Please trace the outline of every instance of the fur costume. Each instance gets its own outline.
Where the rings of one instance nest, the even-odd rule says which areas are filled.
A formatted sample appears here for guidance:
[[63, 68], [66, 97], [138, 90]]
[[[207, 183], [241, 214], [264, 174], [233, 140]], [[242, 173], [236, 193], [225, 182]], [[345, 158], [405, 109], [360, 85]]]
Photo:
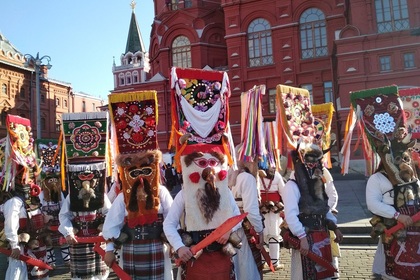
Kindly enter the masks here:
[[328, 229], [337, 230], [336, 219], [329, 210], [323, 178], [322, 165], [323, 152], [321, 147], [322, 141], [322, 135], [317, 134], [317, 130], [311, 108], [309, 92], [305, 89], [294, 88], [278, 84], [276, 102], [279, 108], [277, 117], [282, 133], [279, 133], [279, 142], [286, 139], [290, 153], [290, 164], [295, 170], [294, 179], [288, 181], [282, 192], [284, 206], [285, 222], [282, 226], [282, 234], [284, 238], [284, 244], [286, 248], [292, 248], [292, 279], [322, 279], [334, 276], [334, 271], [328, 270], [320, 266], [306, 256], [300, 254], [299, 248], [293, 247], [289, 242], [289, 231], [294, 238], [306, 238], [310, 251], [316, 251], [319, 256], [332, 263], [332, 256], [329, 233]]
[[[233, 146], [229, 124], [229, 111], [228, 102], [230, 94], [230, 87], [227, 73], [223, 72], [194, 69], [184, 69], [173, 67], [171, 71], [172, 107], [172, 129], [170, 147], [174, 146], [176, 150], [175, 163], [178, 172], [182, 172], [183, 182], [182, 196], [184, 196], [185, 216], [181, 224], [184, 230], [188, 231], [193, 236], [198, 236], [214, 230], [234, 214], [231, 204], [233, 199], [228, 184], [228, 167], [232, 165], [234, 160], [232, 156]], [[221, 246], [217, 246], [217, 250], [213, 253], [205, 252], [205, 256], [202, 260], [208, 257], [212, 263], [221, 261], [224, 277], [232, 277], [230, 269], [230, 256], [225, 256], [221, 259], [214, 254], [224, 254], [220, 251]], [[209, 271], [208, 267], [198, 270], [200, 259], [199, 257], [192, 268], [187, 264], [184, 268], [182, 278], [203, 275], [216, 275], [214, 271]], [[198, 243], [202, 237], [193, 241]]]
[[[175, 157], [177, 167], [182, 171], [184, 192], [186, 196], [186, 213], [185, 222], [188, 230], [193, 231], [215, 229], [233, 214], [225, 211], [227, 203], [226, 197], [230, 194], [227, 177], [228, 166], [233, 162], [231, 151], [233, 151], [228, 122], [229, 111], [228, 102], [230, 94], [229, 80], [225, 72], [207, 71], [195, 69], [183, 69], [173, 67], [171, 73], [173, 92], [172, 96], [173, 108], [177, 107], [181, 109], [172, 113], [174, 125], [170, 144], [174, 144], [177, 151]], [[203, 176], [203, 172], [208, 172], [212, 171], [212, 177], [208, 179]], [[216, 201], [207, 200], [213, 196]], [[211, 165], [210, 160], [216, 161]], [[204, 164], [199, 164], [200, 160]]]
[[112, 125], [112, 138], [117, 143], [114, 147], [115, 162], [118, 167], [119, 175], [122, 185], [122, 190], [128, 214], [128, 223], [130, 227], [152, 223], [158, 220], [158, 209], [159, 205], [158, 186], [160, 182], [160, 171], [159, 164], [162, 159], [162, 154], [157, 148], [157, 129], [158, 116], [157, 95], [156, 91], [145, 91], [122, 94], [109, 95], [109, 109], [111, 113]]
[[[150, 150], [142, 153], [128, 154], [119, 154], [114, 162], [122, 169], [121, 178], [123, 184], [124, 196], [127, 203], [128, 217], [129, 225], [131, 226], [139, 224], [143, 224], [153, 222], [157, 219], [157, 212], [159, 205], [158, 191], [159, 177], [159, 163], [161, 162], [162, 156], [161, 152], [157, 150]], [[140, 175], [144, 179], [138, 180]]]
[[[391, 235], [384, 234], [384, 230], [395, 225], [400, 215], [413, 216], [418, 213], [420, 204], [418, 176], [412, 157], [412, 150], [417, 141], [411, 139], [412, 135], [411, 127], [407, 125], [406, 117], [410, 114], [405, 112], [396, 86], [388, 86], [388, 87], [369, 89], [354, 92], [350, 94], [351, 108], [348, 119], [351, 126], [348, 133], [345, 137], [345, 143], [343, 150], [346, 158], [348, 150], [353, 127], [362, 122], [359, 131], [362, 135], [365, 158], [375, 158], [376, 154], [380, 160], [379, 162], [373, 161], [373, 166], [367, 170], [373, 171], [368, 181], [366, 189], [366, 200], [368, 208], [374, 215], [370, 221], [373, 227], [371, 235], [375, 238], [381, 235], [372, 269], [374, 273], [381, 274], [384, 278], [393, 277], [400, 279], [417, 279], [420, 272], [420, 259], [417, 253], [419, 241], [420, 223], [418, 222]], [[346, 171], [346, 164], [342, 170]]]
[[[4, 203], [5, 225], [6, 238], [11, 249], [20, 249], [23, 254], [36, 258], [42, 261], [47, 262], [45, 245], [51, 241], [45, 229], [43, 216], [39, 209], [38, 196], [41, 190], [37, 184], [37, 180], [40, 170], [36, 160], [34, 148], [34, 140], [32, 136], [30, 120], [18, 116], [7, 115], [7, 138], [5, 146], [5, 161], [3, 167], [3, 190], [10, 191], [12, 196]], [[22, 276], [28, 273], [28, 279], [32, 279], [48, 277], [49, 271], [37, 267], [29, 266], [9, 257], [9, 266], [6, 274], [6, 278], [11, 279], [15, 277], [20, 270]]]
[[108, 241], [106, 253], [113, 255], [115, 249], [121, 249], [121, 261], [120, 266], [134, 279], [138, 277], [153, 279], [172, 279], [172, 267], [169, 257], [169, 250], [163, 235], [163, 222], [172, 204], [172, 198], [166, 188], [160, 184], [160, 165], [162, 161], [162, 153], [158, 149], [157, 134], [158, 112], [157, 91], [141, 91], [137, 92], [119, 93], [109, 95], [109, 108], [111, 119], [111, 138], [114, 143], [112, 152], [118, 172], [118, 179], [121, 183], [121, 193], [116, 197], [105, 221], [103, 232], [104, 238]]
[[[325, 192], [322, 169], [322, 161], [323, 154], [318, 145], [312, 144], [303, 147], [298, 146], [297, 151], [295, 150], [290, 153], [294, 164], [295, 175], [295, 179], [299, 188], [301, 196], [299, 203], [300, 212], [308, 215], [313, 214], [325, 215], [329, 210], [328, 203], [328, 198]], [[317, 166], [312, 169], [309, 169], [305, 163], [309, 162]]]

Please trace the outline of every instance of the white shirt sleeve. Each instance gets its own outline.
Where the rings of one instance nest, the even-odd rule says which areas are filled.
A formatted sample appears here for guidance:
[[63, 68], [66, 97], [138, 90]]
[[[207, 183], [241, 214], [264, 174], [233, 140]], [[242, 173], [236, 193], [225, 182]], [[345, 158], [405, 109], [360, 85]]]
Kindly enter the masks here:
[[338, 194], [335, 187], [332, 176], [328, 170], [329, 169], [323, 168], [323, 172], [326, 183], [324, 184], [325, 188], [325, 191], [328, 197], [328, 205], [331, 210], [332, 210], [336, 209], [338, 202]]
[[59, 202], [60, 206], [60, 210], [62, 206], [65, 199], [63, 192], [61, 192], [61, 200]]
[[170, 208], [171, 208], [173, 201], [173, 199], [170, 193], [165, 186], [159, 185], [159, 191], [160, 207], [160, 211], [163, 215], [164, 220], [167, 216]]
[[166, 218], [164, 219], [163, 226], [164, 232], [166, 237], [171, 245], [174, 249], [176, 251], [181, 247], [185, 246], [182, 241], [181, 237], [177, 231], [180, 223], [180, 219], [185, 209], [185, 203], [183, 195], [183, 190], [180, 190], [174, 199], [171, 207], [167, 214]]
[[250, 174], [246, 172], [242, 172], [237, 176], [236, 185], [237, 192], [241, 192], [240, 198], [242, 198], [243, 206], [243, 210], [248, 213], [247, 218], [250, 222], [254, 228], [257, 233], [263, 231], [262, 217], [259, 209], [258, 192], [257, 185], [255, 177]]
[[366, 201], [368, 210], [377, 215], [382, 217], [389, 218], [393, 218], [396, 211], [393, 205], [394, 201], [390, 194], [393, 192], [393, 187], [389, 180], [381, 173], [372, 174], [368, 180], [366, 188]]
[[59, 220], [60, 224], [58, 229], [61, 234], [65, 237], [71, 234], [73, 234], [73, 226], [71, 221], [74, 219], [74, 215], [72, 211], [70, 211], [70, 195], [67, 195], [66, 199], [63, 201], [59, 214]]
[[[239, 207], [237, 205], [233, 195], [230, 195], [230, 203], [232, 208], [233, 216], [236, 216], [241, 214]], [[237, 225], [232, 228], [232, 232], [237, 230], [242, 227], [242, 221], [237, 224]]]
[[285, 219], [291, 232], [296, 236], [300, 238], [306, 236], [305, 230], [302, 224], [299, 220], [298, 216], [300, 212], [299, 209], [298, 203], [301, 196], [299, 189], [297, 185], [294, 181], [290, 180], [285, 184], [282, 194], [284, 206]]
[[[105, 240], [109, 240], [114, 238], [118, 238], [122, 229], [124, 225], [125, 217], [127, 213], [124, 201], [124, 196], [121, 192], [115, 199], [105, 218], [105, 221], [103, 227], [102, 234]], [[114, 251], [114, 245], [112, 242], [108, 242], [106, 247], [106, 251]]]
[[104, 195], [104, 204], [102, 208], [101, 207], [100, 212], [104, 215], [106, 215], [111, 207], [112, 204], [111, 203], [107, 195], [105, 193]]
[[[4, 228], [6, 237], [9, 242], [12, 249], [19, 248], [18, 240], [19, 220], [22, 217], [26, 217], [26, 210], [24, 209], [24, 205], [22, 200], [16, 197], [7, 200], [4, 206], [4, 211], [5, 221]], [[24, 214], [23, 216], [22, 211]]]
[[118, 194], [117, 193], [117, 188], [119, 188], [120, 187], [118, 181], [114, 181], [112, 185], [110, 190], [108, 191], [107, 195], [111, 203], [115, 200]]

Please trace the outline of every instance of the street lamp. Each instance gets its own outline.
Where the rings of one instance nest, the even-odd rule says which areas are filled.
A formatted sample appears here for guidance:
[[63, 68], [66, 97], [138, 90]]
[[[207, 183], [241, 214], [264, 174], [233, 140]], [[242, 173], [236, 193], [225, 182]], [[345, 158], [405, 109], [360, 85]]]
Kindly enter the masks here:
[[[25, 54], [24, 56], [26, 59], [24, 66], [27, 67], [32, 64], [33, 64], [34, 69], [36, 74], [36, 100], [37, 134], [37, 139], [41, 139], [42, 138], [41, 133], [41, 120], [40, 99], [40, 72], [42, 67], [46, 67], [48, 70], [51, 69], [52, 65], [50, 63], [51, 59], [50, 56], [46, 55], [39, 57], [39, 51], [36, 56], [37, 57], [33, 57], [33, 56], [29, 54]], [[46, 62], [48, 63], [44, 65], [43, 61]]]

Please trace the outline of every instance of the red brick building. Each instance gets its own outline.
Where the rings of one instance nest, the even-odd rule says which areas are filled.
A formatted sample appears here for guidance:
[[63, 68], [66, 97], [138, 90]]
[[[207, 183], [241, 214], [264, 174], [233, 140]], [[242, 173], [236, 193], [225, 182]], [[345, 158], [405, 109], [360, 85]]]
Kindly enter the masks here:
[[[160, 146], [164, 151], [168, 142], [170, 127], [170, 97], [169, 75], [171, 66], [213, 69], [227, 71], [231, 82], [232, 96], [230, 104], [231, 112], [231, 123], [235, 142], [239, 142], [240, 124], [240, 94], [256, 85], [265, 84], [267, 89], [264, 99], [264, 118], [275, 118], [275, 87], [279, 84], [305, 88], [309, 90], [314, 103], [333, 102], [337, 112], [333, 128], [338, 140], [342, 140], [349, 104], [349, 92], [358, 90], [395, 84], [402, 86], [420, 86], [420, 37], [415, 35], [420, 26], [420, 3], [416, 0], [377, 0], [373, 1], [357, 0], [292, 0], [282, 1], [260, 0], [154, 0], [155, 17], [151, 29], [149, 52], [145, 49], [133, 8], [126, 50], [121, 57], [121, 65], [113, 67], [115, 92], [152, 89], [158, 91]], [[338, 157], [339, 145], [333, 152]]]
[[[7, 133], [6, 128], [6, 118], [7, 114], [18, 115], [30, 119], [34, 137], [38, 135], [37, 126], [37, 121], [40, 119], [41, 137], [49, 139], [58, 139], [60, 134], [61, 126], [61, 117], [62, 113], [99, 111], [99, 107], [104, 104], [104, 100], [84, 93], [73, 91], [71, 83], [61, 81], [49, 78], [47, 67], [41, 65], [39, 78], [40, 100], [40, 117], [37, 116], [36, 103], [36, 74], [33, 62], [26, 65], [27, 60], [23, 54], [9, 42], [5, 36], [0, 33], [0, 138], [5, 137]], [[46, 59], [42, 63], [47, 64]]]

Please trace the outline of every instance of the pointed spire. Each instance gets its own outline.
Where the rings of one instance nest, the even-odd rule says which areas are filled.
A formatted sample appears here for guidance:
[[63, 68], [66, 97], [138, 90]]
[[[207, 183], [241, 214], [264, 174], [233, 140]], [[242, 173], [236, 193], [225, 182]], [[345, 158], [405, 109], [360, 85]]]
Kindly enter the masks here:
[[132, 0], [130, 5], [132, 8], [134, 14], [136, 3], [134, 0]]
[[145, 49], [143, 41], [139, 27], [136, 18], [135, 14], [135, 10], [136, 2], [132, 0], [130, 5], [132, 9], [132, 12], [130, 24], [125, 53], [126, 53], [130, 52], [135, 53], [138, 51], [145, 52]]

